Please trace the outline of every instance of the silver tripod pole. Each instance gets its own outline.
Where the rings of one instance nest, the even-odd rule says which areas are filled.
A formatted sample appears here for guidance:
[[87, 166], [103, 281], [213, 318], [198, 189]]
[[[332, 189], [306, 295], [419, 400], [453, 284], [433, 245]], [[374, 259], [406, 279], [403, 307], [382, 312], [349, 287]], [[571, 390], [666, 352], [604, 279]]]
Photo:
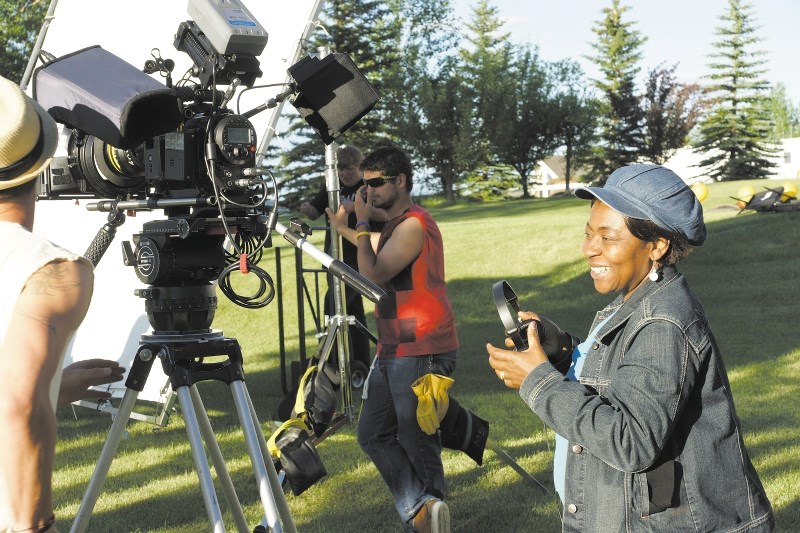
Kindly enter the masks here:
[[112, 461], [118, 448], [120, 440], [124, 433], [126, 425], [138, 395], [138, 391], [131, 389], [127, 389], [115, 416], [113, 423], [98, 460], [86, 491], [83, 497], [75, 519], [70, 529], [71, 533], [81, 533], [85, 532], [90, 517], [98, 498]]
[[[345, 283], [331, 276], [331, 293], [333, 301], [333, 316], [328, 318], [335, 326], [336, 342], [339, 363], [341, 402], [341, 413], [346, 416], [352, 422], [356, 416], [350, 384], [350, 352], [347, 315], [345, 299]], [[326, 145], [325, 154], [325, 179], [328, 196], [328, 205], [333, 212], [339, 211], [340, 203], [340, 187], [337, 171], [336, 142]], [[331, 248], [330, 254], [334, 259], [342, 260], [341, 237], [331, 223], [329, 227]], [[319, 48], [320, 57], [325, 57], [330, 51], [326, 48]]]
[[[355, 419], [355, 411], [350, 384], [350, 352], [347, 315], [345, 299], [345, 283], [331, 276], [331, 293], [333, 301], [333, 316], [328, 318], [335, 327], [336, 344], [339, 362], [341, 401], [341, 413], [351, 421]], [[326, 169], [325, 173], [329, 207], [335, 212], [339, 209], [340, 201], [339, 179], [336, 170], [336, 144], [326, 145]], [[331, 256], [342, 261], [341, 237], [331, 223], [330, 228]]]

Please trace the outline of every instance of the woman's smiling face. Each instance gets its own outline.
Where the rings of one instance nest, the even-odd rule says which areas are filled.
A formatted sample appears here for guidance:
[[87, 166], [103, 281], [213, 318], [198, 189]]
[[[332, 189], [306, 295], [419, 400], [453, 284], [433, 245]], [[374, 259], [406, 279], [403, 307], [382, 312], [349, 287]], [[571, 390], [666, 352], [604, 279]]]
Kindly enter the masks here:
[[645, 280], [655, 260], [659, 259], [664, 252], [659, 252], [657, 243], [645, 242], [633, 236], [626, 225], [625, 217], [601, 201], [595, 201], [592, 206], [590, 216], [585, 228], [585, 236], [582, 247], [582, 252], [589, 262], [590, 274], [594, 281], [595, 289], [602, 294], [617, 292], [623, 293], [625, 300]]

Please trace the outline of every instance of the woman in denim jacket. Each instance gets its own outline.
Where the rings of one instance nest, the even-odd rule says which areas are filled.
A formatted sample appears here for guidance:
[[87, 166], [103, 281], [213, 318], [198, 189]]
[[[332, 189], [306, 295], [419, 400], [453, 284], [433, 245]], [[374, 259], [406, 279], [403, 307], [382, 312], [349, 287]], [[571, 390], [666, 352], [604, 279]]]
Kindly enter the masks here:
[[774, 523], [771, 506], [745, 447], [723, 361], [701, 303], [674, 265], [707, 237], [700, 203], [687, 185], [670, 170], [656, 165], [640, 164], [622, 167], [610, 175], [604, 187], [578, 189], [576, 196], [593, 201], [582, 248], [598, 293], [620, 293], [612, 303], [598, 313], [586, 341], [580, 342], [537, 313], [521, 312], [520, 317], [540, 320], [545, 348], [558, 338], [563, 352], [573, 356], [560, 359], [555, 350], [544, 351], [536, 326], [528, 328], [528, 351], [510, 351], [487, 345], [490, 365], [508, 387], [519, 388], [522, 399], [558, 434], [553, 478], [563, 504], [563, 531], [613, 532], [648, 531], [734, 531], [738, 532], [773, 531]]

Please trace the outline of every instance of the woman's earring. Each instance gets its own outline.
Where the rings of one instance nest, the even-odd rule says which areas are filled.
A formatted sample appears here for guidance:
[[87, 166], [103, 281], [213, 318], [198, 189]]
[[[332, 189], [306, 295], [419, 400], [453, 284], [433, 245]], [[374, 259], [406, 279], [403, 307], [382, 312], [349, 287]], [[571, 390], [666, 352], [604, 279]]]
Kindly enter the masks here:
[[651, 281], [655, 282], [659, 281], [661, 276], [660, 271], [658, 268], [658, 264], [654, 262], [651, 269], [650, 274], [649, 272], [648, 277]]

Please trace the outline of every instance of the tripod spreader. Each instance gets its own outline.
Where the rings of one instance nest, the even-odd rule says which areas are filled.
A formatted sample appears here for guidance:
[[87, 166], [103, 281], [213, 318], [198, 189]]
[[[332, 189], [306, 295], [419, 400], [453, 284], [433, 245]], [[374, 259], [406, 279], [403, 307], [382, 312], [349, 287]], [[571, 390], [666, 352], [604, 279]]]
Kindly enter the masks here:
[[[230, 385], [233, 381], [243, 381], [242, 364], [243, 360], [239, 344], [234, 338], [220, 337], [206, 342], [191, 343], [170, 343], [161, 345], [161, 360], [164, 373], [169, 376], [172, 387], [176, 389], [181, 386], [189, 387], [201, 381], [212, 380], [222, 381]], [[226, 360], [219, 362], [203, 362], [203, 358], [213, 356], [227, 356]]]

